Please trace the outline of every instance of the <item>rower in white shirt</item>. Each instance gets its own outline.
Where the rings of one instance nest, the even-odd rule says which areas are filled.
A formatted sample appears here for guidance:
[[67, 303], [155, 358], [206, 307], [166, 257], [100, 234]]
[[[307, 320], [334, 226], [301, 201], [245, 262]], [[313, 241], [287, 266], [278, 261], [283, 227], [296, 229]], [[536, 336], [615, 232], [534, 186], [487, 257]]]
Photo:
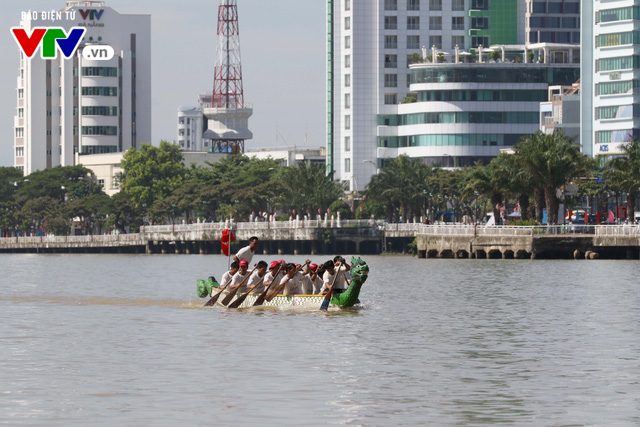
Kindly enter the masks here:
[[246, 282], [240, 287], [241, 283], [243, 282], [246, 277], [248, 273], [248, 262], [242, 259], [239, 263], [239, 269], [232, 279], [231, 283], [228, 288], [229, 290], [233, 290], [239, 287], [241, 288], [237, 292], [246, 292]]
[[249, 264], [250, 264], [259, 244], [259, 240], [257, 236], [252, 236], [249, 240], [249, 245], [240, 249], [234, 257], [233, 260], [237, 262], [244, 260]]
[[[251, 293], [260, 293], [264, 291], [265, 287], [263, 278], [266, 278], [268, 264], [264, 261], [258, 261], [257, 268], [254, 272], [249, 278], [243, 287], [247, 289], [242, 292], [245, 292], [251, 289], [258, 283], [262, 280], [262, 283], [254, 288]], [[241, 289], [239, 292], [243, 290]]]
[[[267, 298], [268, 300], [277, 294], [284, 293], [284, 295], [290, 295], [301, 294], [302, 290], [302, 281], [304, 280], [304, 276], [300, 273], [301, 265], [299, 269], [295, 264], [289, 263], [286, 267], [286, 274], [275, 289], [269, 291]], [[311, 260], [307, 260], [305, 264], [309, 264]]]
[[225, 272], [222, 277], [220, 284], [220, 289], [223, 289], [231, 283], [233, 277], [237, 272], [239, 269], [239, 263], [235, 261], [231, 263], [230, 270]]
[[[342, 265], [341, 261], [336, 262], [329, 260], [324, 263], [325, 270], [326, 270], [323, 276], [323, 286], [321, 290], [323, 293], [328, 290], [332, 283], [334, 283], [333, 287], [333, 291], [336, 293], [340, 293], [347, 289], [348, 283], [346, 280], [344, 272], [346, 271], [346, 267]], [[337, 273], [337, 276], [334, 281], [334, 277]]]
[[265, 288], [270, 286], [273, 283], [272, 289], [273, 288], [278, 285], [281, 279], [285, 273], [285, 269], [286, 265], [283, 259], [278, 261], [272, 261], [269, 266], [269, 270], [266, 274], [263, 284], [264, 284]]
[[324, 266], [322, 263], [320, 267], [315, 263], [309, 265], [305, 271], [304, 275], [305, 274], [307, 278], [308, 287], [305, 291], [306, 294], [319, 294], [322, 288], [323, 284], [322, 275], [324, 272]]

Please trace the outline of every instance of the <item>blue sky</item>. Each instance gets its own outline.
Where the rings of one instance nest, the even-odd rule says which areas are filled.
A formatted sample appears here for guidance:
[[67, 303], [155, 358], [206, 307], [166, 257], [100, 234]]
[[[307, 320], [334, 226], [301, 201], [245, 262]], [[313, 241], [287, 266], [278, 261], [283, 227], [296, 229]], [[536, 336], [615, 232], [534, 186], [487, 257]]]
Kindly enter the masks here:
[[[254, 111], [249, 123], [255, 139], [245, 142], [245, 149], [279, 146], [307, 145], [320, 146], [325, 144], [326, 42], [326, 2], [322, 0], [238, 0], [238, 7], [245, 102], [253, 105]], [[157, 144], [161, 139], [176, 140], [176, 111], [179, 106], [196, 106], [198, 93], [212, 90], [215, 59], [216, 27], [218, 0], [105, 0], [105, 5], [121, 13], [147, 13], [152, 15], [152, 109], [152, 143]], [[13, 162], [13, 121], [16, 105], [15, 89], [18, 70], [18, 47], [9, 31], [10, 27], [19, 25], [21, 11], [43, 11], [64, 8], [66, 1], [25, 0], [21, 1], [3, 1], [0, 22], [5, 34], [0, 39], [0, 57], [5, 60], [0, 82], [0, 166], [11, 166]]]

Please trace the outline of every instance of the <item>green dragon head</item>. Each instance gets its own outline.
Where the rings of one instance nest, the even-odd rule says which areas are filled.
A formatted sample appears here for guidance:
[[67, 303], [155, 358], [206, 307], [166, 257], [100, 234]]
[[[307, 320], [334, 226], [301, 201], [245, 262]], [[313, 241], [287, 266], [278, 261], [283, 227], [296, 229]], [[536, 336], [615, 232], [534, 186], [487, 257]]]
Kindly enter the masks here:
[[358, 258], [352, 257], [351, 264], [351, 268], [350, 272], [353, 280], [358, 280], [363, 282], [367, 279], [369, 271], [368, 265], [359, 257]]

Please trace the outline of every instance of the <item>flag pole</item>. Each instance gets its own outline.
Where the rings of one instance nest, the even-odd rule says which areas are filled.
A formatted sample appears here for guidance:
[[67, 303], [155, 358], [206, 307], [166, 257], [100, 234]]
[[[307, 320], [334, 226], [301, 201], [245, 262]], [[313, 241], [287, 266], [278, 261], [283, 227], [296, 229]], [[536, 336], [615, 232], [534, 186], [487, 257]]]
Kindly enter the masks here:
[[232, 227], [233, 225], [232, 220], [232, 216], [230, 222], [230, 227], [228, 235], [228, 270], [230, 269], [230, 265], [231, 249], [231, 243]]

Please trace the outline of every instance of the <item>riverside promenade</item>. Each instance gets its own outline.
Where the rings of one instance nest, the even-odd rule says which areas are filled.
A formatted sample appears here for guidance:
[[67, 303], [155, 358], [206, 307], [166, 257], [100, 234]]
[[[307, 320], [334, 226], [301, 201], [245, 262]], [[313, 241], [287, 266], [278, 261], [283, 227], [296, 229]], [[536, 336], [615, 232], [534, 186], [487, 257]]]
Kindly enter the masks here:
[[418, 257], [423, 258], [460, 258], [493, 259], [593, 259], [601, 258], [614, 259], [640, 259], [640, 225], [594, 225], [571, 224], [566, 225], [520, 227], [516, 226], [495, 226], [487, 227], [468, 225], [449, 225], [421, 226], [417, 236]]
[[231, 228], [237, 240], [232, 245], [232, 251], [247, 244], [250, 237], [256, 235], [260, 240], [259, 252], [265, 254], [378, 254], [386, 252], [407, 252], [410, 243], [416, 239], [418, 258], [501, 259], [640, 259], [640, 225], [570, 225], [519, 227], [511, 226], [427, 225], [416, 223], [390, 223], [370, 220], [322, 221], [293, 221], [280, 222], [205, 223], [145, 226], [139, 233], [121, 234], [69, 236], [25, 236], [0, 238], [0, 253], [135, 253], [158, 254], [220, 254], [222, 229]]

